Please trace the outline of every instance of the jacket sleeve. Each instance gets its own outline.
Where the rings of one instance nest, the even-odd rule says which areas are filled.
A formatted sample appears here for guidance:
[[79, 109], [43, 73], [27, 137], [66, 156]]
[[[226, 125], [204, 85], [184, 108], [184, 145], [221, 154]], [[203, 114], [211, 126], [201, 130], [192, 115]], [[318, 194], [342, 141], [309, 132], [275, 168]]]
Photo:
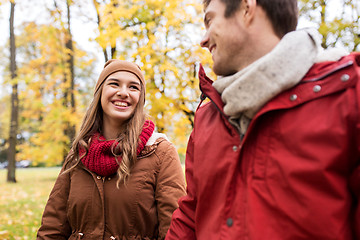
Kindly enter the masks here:
[[54, 239], [60, 240], [61, 239], [68, 239], [71, 234], [71, 228], [68, 222], [67, 217], [67, 198], [68, 200], [70, 182], [69, 173], [63, 173], [63, 168], [59, 175], [51, 192], [43, 213], [41, 224], [37, 234], [37, 240]]
[[168, 240], [184, 240], [182, 239], [191, 240], [196, 240], [195, 231], [195, 212], [197, 201], [195, 193], [196, 192], [193, 174], [193, 138], [194, 130], [190, 137], [187, 148], [186, 157], [186, 173], [187, 191], [187, 195], [179, 199], [179, 208], [174, 211], [170, 227], [165, 239]]
[[[355, 205], [354, 218], [353, 227], [356, 239], [360, 239], [360, 159], [358, 159], [355, 168], [352, 173], [350, 179], [350, 187], [355, 198]], [[360, 64], [356, 66], [357, 81], [356, 90], [357, 104], [358, 108], [357, 111], [358, 115], [357, 117], [358, 121], [356, 123], [356, 136], [357, 152], [358, 152], [357, 156], [360, 156], [360, 68]], [[356, 57], [360, 60], [360, 54]], [[356, 61], [357, 63], [360, 61]]]
[[178, 154], [174, 146], [170, 142], [166, 141], [162, 141], [159, 145], [160, 150], [157, 154], [159, 159], [159, 167], [157, 176], [157, 180], [155, 194], [155, 199], [157, 203], [157, 208], [159, 224], [159, 238], [164, 239], [170, 224], [171, 218], [172, 213], [178, 206], [177, 202], [180, 197], [185, 195], [185, 183], [183, 171], [181, 165]]

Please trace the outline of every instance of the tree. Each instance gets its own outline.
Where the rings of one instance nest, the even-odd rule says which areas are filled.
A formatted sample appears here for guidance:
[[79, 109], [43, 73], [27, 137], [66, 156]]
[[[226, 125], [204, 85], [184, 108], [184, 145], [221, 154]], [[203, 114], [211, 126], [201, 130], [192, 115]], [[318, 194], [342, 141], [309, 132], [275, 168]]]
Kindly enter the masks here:
[[[71, 30], [71, 12], [70, 10], [72, 2], [71, 0], [66, 0], [66, 13], [67, 25], [65, 26], [61, 24], [64, 29], [65, 37], [65, 54], [62, 59], [62, 63], [64, 66], [63, 79], [64, 77], [64, 92], [63, 103], [64, 107], [69, 108], [71, 112], [71, 114], [75, 114], [75, 99], [74, 90], [75, 92], [74, 85], [74, 50], [72, 37]], [[75, 129], [75, 124], [70, 122], [65, 122], [66, 126], [63, 133], [67, 136], [70, 142], [74, 139], [76, 130]], [[56, 9], [60, 16], [62, 14], [57, 5], [56, 0], [54, 0], [54, 5]], [[66, 155], [68, 149], [64, 149], [64, 155], [63, 159], [65, 160]]]
[[[69, 125], [78, 126], [82, 115], [85, 110], [90, 94], [89, 81], [93, 79], [89, 77], [92, 72], [93, 67], [92, 65], [93, 59], [87, 59], [88, 56], [82, 51], [74, 47], [74, 74], [77, 67], [82, 74], [77, 74], [77, 83], [74, 82], [74, 100], [77, 104], [76, 108], [72, 109], [70, 103], [64, 104], [65, 98], [65, 92], [69, 90], [68, 82], [64, 81], [64, 76], [69, 70], [66, 66], [66, 58], [68, 49], [66, 47], [67, 31], [55, 24], [37, 24], [33, 22], [23, 24], [23, 29], [19, 29], [21, 33], [19, 37], [19, 50], [24, 61], [19, 69], [19, 74], [24, 81], [23, 90], [20, 95], [21, 117], [21, 133], [28, 139], [18, 148], [22, 150], [19, 154], [20, 159], [29, 159], [33, 160], [33, 165], [45, 164], [50, 166], [60, 164], [70, 147], [71, 139], [66, 133]], [[82, 83], [82, 92], [79, 92], [79, 84]]]
[[73, 135], [75, 132], [75, 128], [79, 126], [81, 117], [88, 103], [93, 84], [88, 82], [93, 80], [92, 76], [94, 69], [94, 56], [79, 49], [76, 42], [72, 40], [69, 19], [71, 2], [52, 1], [47, 7], [47, 11], [42, 11], [43, 15], [48, 13], [47, 22], [43, 20], [38, 23], [36, 21], [24, 22], [17, 29], [19, 33], [17, 43], [20, 62], [18, 66], [18, 75], [21, 82], [19, 94], [20, 104], [20, 129], [19, 134], [24, 140], [18, 147], [18, 159], [31, 159], [34, 165], [44, 164], [50, 166], [61, 164], [70, 147], [72, 138], [68, 131], [70, 125]]
[[[195, 110], [199, 100], [200, 93], [198, 87], [198, 80], [196, 75], [198, 68], [197, 62], [209, 62], [211, 56], [201, 49], [194, 38], [194, 32], [197, 36], [201, 30], [202, 22], [200, 18], [202, 6], [198, 2], [183, 0], [168, 1], [164, 0], [147, 0], [143, 1], [137, 0], [118, 1], [116, 0], [106, 1], [93, 0], [98, 16], [99, 35], [96, 40], [103, 49], [110, 45], [112, 58], [124, 59], [136, 62], [143, 70], [147, 81], [146, 108], [150, 115], [154, 118], [158, 131], [169, 134], [177, 146], [184, 144], [188, 135], [192, 128]], [[181, 148], [180, 152], [184, 152], [185, 148]]]
[[[337, 46], [345, 47], [349, 51], [360, 51], [360, 28], [359, 24], [360, 16], [360, 1], [346, 0], [333, 1], [327, 0], [299, 0], [300, 13], [300, 17], [308, 20], [315, 24], [323, 38], [322, 39], [322, 47], [325, 48]], [[337, 3], [339, 5], [333, 5]]]
[[16, 147], [17, 143], [18, 123], [19, 100], [18, 97], [18, 86], [16, 76], [17, 78], [16, 67], [16, 51], [14, 29], [14, 24], [15, 2], [11, 0], [10, 21], [9, 19], [10, 33], [10, 67], [12, 83], [11, 104], [11, 111], [10, 130], [9, 134], [8, 163], [8, 167], [7, 182], [16, 182], [15, 171], [16, 167], [15, 162], [16, 164]]
[[[116, 52], [116, 41], [117, 40], [113, 39], [109, 41], [111, 42], [104, 42], [106, 41], [99, 42], [100, 45], [103, 51], [105, 62], [106, 62], [110, 59], [111, 59], [115, 58]], [[102, 25], [103, 24], [102, 19], [101, 13], [100, 12], [101, 4], [105, 4], [105, 1], [92, 0], [97, 14], [97, 21], [98, 29], [101, 36], [104, 31], [104, 29]], [[113, 0], [112, 3], [111, 3], [113, 7], [116, 7], [117, 5]]]

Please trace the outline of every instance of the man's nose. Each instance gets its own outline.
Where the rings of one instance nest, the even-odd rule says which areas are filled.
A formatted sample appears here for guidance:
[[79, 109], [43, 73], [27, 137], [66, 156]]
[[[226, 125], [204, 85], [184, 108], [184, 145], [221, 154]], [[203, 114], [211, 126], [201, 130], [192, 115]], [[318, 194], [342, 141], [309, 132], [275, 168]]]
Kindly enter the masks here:
[[200, 44], [201, 46], [201, 47], [205, 48], [205, 47], [209, 48], [208, 47], [209, 40], [208, 33], [207, 31], [201, 40]]

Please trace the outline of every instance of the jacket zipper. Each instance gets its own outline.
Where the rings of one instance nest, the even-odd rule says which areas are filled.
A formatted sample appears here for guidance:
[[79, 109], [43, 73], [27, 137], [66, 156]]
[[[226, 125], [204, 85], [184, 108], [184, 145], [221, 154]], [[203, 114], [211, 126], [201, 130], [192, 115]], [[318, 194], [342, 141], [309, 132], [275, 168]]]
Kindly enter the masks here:
[[105, 214], [106, 216], [105, 211], [105, 185], [104, 187], [105, 182], [105, 178], [103, 175], [102, 179], [103, 185], [103, 218], [104, 220], [103, 225], [104, 223], [103, 230], [103, 239], [105, 236], [105, 226], [106, 220], [105, 216], [106, 218]]
[[[105, 197], [105, 192], [104, 188], [105, 178], [104, 176], [100, 179], [102, 179], [103, 185], [103, 192], [102, 190], [103, 194], [102, 199], [101, 199], [103, 207], [103, 217], [104, 221], [103, 224], [104, 222], [103, 231], [103, 239], [105, 235], [105, 199], [104, 201]], [[91, 171], [84, 167], [81, 167], [86, 171], [92, 176], [93, 176], [93, 173]], [[97, 188], [98, 188], [97, 186], [96, 179], [93, 179], [96, 181], [94, 182]], [[100, 193], [99, 189], [98, 190]]]
[[[243, 137], [241, 137], [241, 135], [238, 131], [228, 120], [228, 118], [217, 105], [210, 97], [203, 93], [202, 92], [202, 97], [206, 98], [206, 97], [210, 99], [211, 102], [220, 113], [225, 119], [226, 122], [227, 120], [229, 124], [235, 131], [237, 133], [240, 135], [240, 144], [241, 146], [241, 141]], [[203, 100], [202, 98], [199, 104], [199, 107], [197, 108], [199, 108], [201, 104], [203, 101]], [[229, 126], [225, 124], [227, 128], [231, 131]]]

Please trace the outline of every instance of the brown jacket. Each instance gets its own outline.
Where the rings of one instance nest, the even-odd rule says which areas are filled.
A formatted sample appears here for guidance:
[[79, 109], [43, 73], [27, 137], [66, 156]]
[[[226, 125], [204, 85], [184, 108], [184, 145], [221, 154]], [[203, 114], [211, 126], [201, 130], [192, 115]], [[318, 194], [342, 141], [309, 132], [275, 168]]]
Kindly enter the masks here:
[[38, 232], [37, 239], [87, 239], [91, 240], [108, 239], [163, 239], [169, 227], [172, 213], [178, 206], [177, 199], [185, 194], [185, 185], [183, 173], [176, 149], [172, 144], [161, 137], [153, 145], [145, 147], [132, 170], [126, 186], [120, 184], [120, 189], [116, 188], [117, 175], [104, 178], [88, 170], [81, 164], [69, 172], [59, 175], [45, 208], [42, 219], [42, 224]]

